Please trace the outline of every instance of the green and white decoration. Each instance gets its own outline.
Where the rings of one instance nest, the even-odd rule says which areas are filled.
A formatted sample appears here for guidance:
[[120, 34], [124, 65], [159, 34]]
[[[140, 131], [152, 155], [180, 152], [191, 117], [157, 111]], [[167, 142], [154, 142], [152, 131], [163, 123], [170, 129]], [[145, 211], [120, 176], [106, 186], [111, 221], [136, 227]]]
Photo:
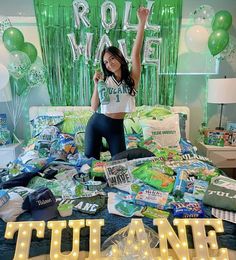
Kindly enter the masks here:
[[137, 21], [136, 10], [142, 5], [150, 8], [150, 15], [145, 31], [144, 46], [142, 52], [142, 61], [143, 65], [142, 74], [137, 100], [138, 105], [146, 104], [147, 105], [159, 104], [168, 105], [173, 105], [174, 101], [174, 94], [176, 79], [176, 74], [178, 51], [179, 34], [181, 21], [182, 7], [182, 0], [169, 0], [147, 1], [140, 0], [128, 1], [112, 0], [114, 1], [92, 0], [34, 0], [35, 11], [36, 15], [42, 49], [44, 65], [46, 65], [48, 77], [48, 87], [51, 103], [53, 105], [89, 105], [93, 87], [92, 76], [99, 63], [101, 50], [108, 45], [114, 45], [120, 48], [128, 61], [130, 56], [133, 42], [136, 32]]

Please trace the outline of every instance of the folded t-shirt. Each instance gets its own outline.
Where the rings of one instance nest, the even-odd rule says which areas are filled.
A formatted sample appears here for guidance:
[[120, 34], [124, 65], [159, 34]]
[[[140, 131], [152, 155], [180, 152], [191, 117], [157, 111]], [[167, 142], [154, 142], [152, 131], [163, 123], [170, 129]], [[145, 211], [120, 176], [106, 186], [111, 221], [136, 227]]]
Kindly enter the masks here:
[[203, 203], [211, 206], [217, 208], [225, 209], [231, 211], [236, 211], [236, 180], [223, 176], [220, 175], [212, 180], [203, 198]]

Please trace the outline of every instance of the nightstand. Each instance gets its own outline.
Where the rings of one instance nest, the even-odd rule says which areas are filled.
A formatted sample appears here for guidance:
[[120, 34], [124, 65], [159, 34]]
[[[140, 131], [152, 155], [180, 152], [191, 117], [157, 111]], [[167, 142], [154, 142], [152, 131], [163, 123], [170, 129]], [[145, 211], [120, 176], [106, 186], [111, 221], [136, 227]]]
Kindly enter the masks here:
[[201, 142], [196, 145], [198, 149], [199, 154], [209, 158], [217, 168], [226, 169], [227, 174], [229, 172], [231, 171], [227, 171], [229, 169], [231, 169], [235, 179], [236, 159], [236, 146], [226, 146], [222, 147], [218, 146], [207, 145]]
[[16, 143], [18, 144], [11, 144], [0, 146], [0, 168], [4, 168], [10, 161], [12, 161], [17, 158], [18, 155], [22, 152], [22, 148], [21, 143]]

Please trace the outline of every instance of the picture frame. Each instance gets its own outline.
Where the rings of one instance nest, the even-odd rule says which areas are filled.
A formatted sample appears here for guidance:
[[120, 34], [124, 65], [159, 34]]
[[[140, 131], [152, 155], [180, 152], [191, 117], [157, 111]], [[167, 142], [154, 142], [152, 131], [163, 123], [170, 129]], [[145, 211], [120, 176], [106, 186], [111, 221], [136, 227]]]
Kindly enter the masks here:
[[230, 131], [236, 132], [236, 122], [228, 121], [227, 124], [226, 128], [229, 132]]
[[236, 146], [236, 131], [233, 131], [230, 133], [229, 140], [230, 145], [235, 146]]

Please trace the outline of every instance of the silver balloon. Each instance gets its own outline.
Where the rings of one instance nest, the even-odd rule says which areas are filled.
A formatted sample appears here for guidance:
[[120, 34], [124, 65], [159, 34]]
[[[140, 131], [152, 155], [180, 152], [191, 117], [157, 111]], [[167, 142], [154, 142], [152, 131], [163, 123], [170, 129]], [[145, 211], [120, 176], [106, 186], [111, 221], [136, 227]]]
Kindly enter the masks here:
[[109, 38], [105, 33], [101, 38], [98, 45], [95, 53], [95, 57], [93, 65], [95, 66], [99, 64], [100, 63], [101, 55], [102, 52], [104, 48], [112, 45], [112, 44]]
[[92, 47], [93, 33], [86, 33], [86, 38], [85, 53], [85, 63], [88, 63], [89, 60], [91, 60], [91, 53]]
[[[155, 51], [158, 46], [161, 42], [161, 38], [153, 37], [146, 37], [145, 43], [144, 45], [144, 49], [143, 64], [151, 64], [158, 65], [159, 63], [159, 54], [158, 50], [156, 51], [157, 53], [156, 57], [152, 57], [154, 54], [155, 56]], [[155, 48], [151, 46], [154, 44], [157, 45], [157, 47]]]
[[[148, 21], [148, 19], [145, 27], [146, 29], [155, 31], [159, 32], [160, 30], [160, 26], [158, 25], [150, 25]], [[152, 7], [155, 1], [147, 1], [147, 9], [149, 9], [149, 16], [150, 16], [152, 9]]]
[[87, 2], [88, 1], [82, 0], [74, 0], [73, 3], [73, 9], [74, 13], [75, 25], [76, 28], [80, 28], [80, 23], [82, 22], [86, 27], [90, 27], [91, 24], [90, 23], [87, 17], [87, 15], [89, 12], [89, 6]]
[[[117, 16], [116, 7], [114, 3], [110, 1], [105, 1], [101, 6], [101, 10], [102, 26], [105, 28], [106, 32], [107, 33], [116, 26], [117, 18]], [[111, 15], [111, 19], [110, 22], [107, 22], [106, 15], [107, 17], [107, 11], [109, 10]]]
[[120, 39], [118, 40], [119, 48], [121, 51], [123, 55], [128, 62], [131, 62], [131, 58], [132, 57], [128, 56], [127, 49], [127, 47], [125, 39]]
[[73, 33], [72, 33], [67, 34], [67, 35], [69, 39], [70, 44], [72, 52], [73, 60], [74, 62], [79, 59], [80, 55], [84, 55], [85, 59], [85, 62], [88, 63], [88, 62], [91, 58], [91, 51], [92, 45], [93, 33], [86, 33], [86, 42], [85, 46], [81, 43], [78, 45], [75, 38], [75, 34]]
[[133, 25], [129, 24], [129, 22], [131, 14], [130, 15], [131, 11], [131, 4], [133, 4], [129, 1], [125, 1], [125, 6], [123, 25], [123, 31], [137, 31], [137, 25]]

